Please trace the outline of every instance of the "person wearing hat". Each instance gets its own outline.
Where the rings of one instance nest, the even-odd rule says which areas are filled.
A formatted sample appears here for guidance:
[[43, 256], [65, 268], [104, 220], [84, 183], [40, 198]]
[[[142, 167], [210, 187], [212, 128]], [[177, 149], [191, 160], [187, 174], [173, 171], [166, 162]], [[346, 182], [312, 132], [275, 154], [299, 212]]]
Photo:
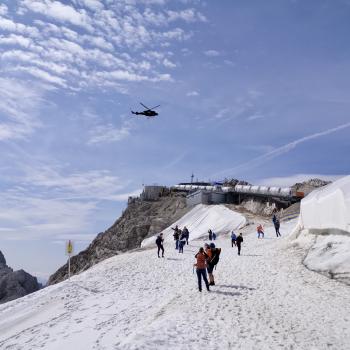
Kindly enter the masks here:
[[162, 253], [162, 257], [164, 257], [164, 249], [163, 244], [164, 238], [163, 240], [163, 235], [161, 232], [159, 236], [158, 236], [156, 240], [156, 244], [158, 248], [158, 258], [160, 258], [160, 255], [159, 254], [161, 249]]
[[200, 247], [200, 248], [198, 252], [195, 256], [196, 260], [196, 264], [193, 265], [196, 266], [196, 270], [198, 281], [198, 286], [200, 293], [202, 290], [202, 277], [204, 281], [208, 292], [209, 291], [210, 291], [209, 287], [209, 283], [207, 278], [206, 271], [208, 256], [204, 251], [203, 247]]
[[215, 285], [214, 277], [213, 273], [214, 267], [215, 265], [212, 263], [215, 251], [215, 245], [214, 243], [210, 243], [209, 247], [210, 251], [210, 258], [208, 259], [207, 270], [209, 278], [209, 285]]

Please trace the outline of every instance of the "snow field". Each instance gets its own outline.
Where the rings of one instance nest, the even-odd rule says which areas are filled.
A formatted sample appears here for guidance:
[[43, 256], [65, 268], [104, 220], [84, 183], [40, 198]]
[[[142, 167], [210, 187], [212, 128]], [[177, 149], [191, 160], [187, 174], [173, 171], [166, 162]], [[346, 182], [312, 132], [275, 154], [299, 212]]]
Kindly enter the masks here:
[[104, 261], [85, 272], [66, 281], [15, 301], [0, 306], [0, 349], [100, 349], [232, 349], [349, 349], [350, 339], [350, 291], [347, 286], [308, 270], [301, 263], [304, 251], [292, 245], [285, 235], [293, 230], [296, 221], [281, 224], [282, 239], [276, 239], [273, 227], [265, 227], [265, 238], [258, 240], [255, 231], [256, 223], [245, 227], [242, 255], [238, 257], [236, 249], [232, 248], [228, 234], [222, 234], [215, 243], [222, 251], [219, 264], [214, 272], [217, 285], [211, 288], [211, 292], [198, 293], [196, 276], [193, 272], [194, 255], [203, 244], [203, 239], [194, 240], [184, 247], [184, 255], [175, 251], [173, 237], [167, 237], [165, 258], [158, 259], [155, 248], [120, 255]]

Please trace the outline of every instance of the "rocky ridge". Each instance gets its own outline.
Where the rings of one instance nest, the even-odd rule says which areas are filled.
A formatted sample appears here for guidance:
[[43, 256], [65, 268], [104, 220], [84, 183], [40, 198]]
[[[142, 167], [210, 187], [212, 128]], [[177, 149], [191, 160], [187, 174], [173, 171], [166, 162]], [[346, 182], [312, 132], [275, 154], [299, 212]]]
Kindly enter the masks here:
[[[87, 269], [101, 261], [120, 253], [140, 247], [142, 240], [163, 230], [177, 220], [187, 212], [185, 195], [173, 193], [165, 195], [154, 201], [146, 201], [139, 198], [133, 198], [129, 200], [128, 206], [119, 219], [108, 229], [104, 232], [98, 234], [89, 247], [71, 258], [71, 274], [77, 274]], [[68, 270], [67, 263], [50, 276], [48, 283], [49, 285], [57, 283], [68, 278]]]
[[4, 303], [19, 298], [36, 291], [40, 289], [42, 286], [38, 283], [37, 278], [22, 270], [15, 271], [6, 264], [6, 260], [4, 256], [0, 250], [0, 303]]

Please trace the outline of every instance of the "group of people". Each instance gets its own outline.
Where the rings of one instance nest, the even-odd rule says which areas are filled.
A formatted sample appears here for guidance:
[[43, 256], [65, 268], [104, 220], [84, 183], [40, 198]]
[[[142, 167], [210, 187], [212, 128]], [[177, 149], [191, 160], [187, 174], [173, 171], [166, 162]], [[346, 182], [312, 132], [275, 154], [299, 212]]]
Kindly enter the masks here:
[[[211, 244], [205, 243], [204, 248], [201, 247], [195, 256], [196, 262], [195, 264], [198, 281], [198, 288], [201, 293], [202, 289], [202, 278], [207, 290], [210, 291], [210, 286], [215, 285], [214, 275], [213, 272], [215, 267], [219, 261], [221, 250], [221, 248], [217, 248], [213, 242], [209, 243]], [[173, 236], [175, 241], [175, 249], [179, 251], [179, 253], [183, 253], [183, 247], [187, 244], [188, 246], [189, 235], [189, 231], [186, 226], [181, 230], [176, 224], [175, 228], [171, 228], [174, 232]], [[243, 237], [242, 232], [237, 236], [233, 230], [231, 233], [231, 247], [237, 247], [238, 255], [241, 255], [241, 248], [243, 241]], [[164, 257], [163, 235], [161, 232], [155, 241], [158, 248], [158, 258], [160, 258], [160, 252], [162, 253], [161, 257]], [[277, 237], [281, 236], [279, 230], [280, 226], [280, 222], [275, 213], [272, 219], [275, 229]], [[258, 238], [264, 238], [265, 233], [262, 225], [260, 223], [257, 227]], [[208, 231], [210, 241], [216, 240], [216, 235], [210, 228]], [[207, 275], [208, 273], [209, 281]]]
[[213, 241], [214, 240], [215, 242], [216, 238], [216, 233], [214, 232], [210, 229], [208, 231], [208, 235], [209, 241]]
[[234, 231], [232, 231], [231, 236], [231, 245], [232, 247], [236, 246], [238, 250], [238, 255], [240, 255], [241, 250], [241, 246], [243, 242], [243, 237], [241, 232], [237, 237]]
[[186, 226], [181, 230], [178, 226], [177, 224], [174, 229], [173, 227], [172, 230], [174, 230], [174, 234], [173, 235], [175, 242], [175, 249], [179, 251], [179, 253], [183, 253], [183, 247], [187, 244], [188, 246], [189, 235], [189, 231]]
[[[274, 214], [272, 219], [272, 223], [273, 222], [276, 234], [277, 237], [281, 237], [281, 234], [279, 230], [280, 228], [280, 222], [276, 214]], [[257, 232], [258, 238], [264, 238], [265, 233], [264, 232], [263, 226], [260, 223], [257, 227]]]
[[[210, 291], [210, 286], [216, 285], [215, 284], [214, 276], [213, 272], [215, 267], [219, 261], [220, 254], [221, 252], [221, 248], [217, 248], [214, 243], [207, 244], [207, 243], [203, 246], [206, 248], [200, 247], [198, 252], [195, 256], [196, 260], [194, 267], [196, 267], [196, 271], [198, 280], [198, 288], [201, 293], [202, 289], [202, 278], [204, 282], [208, 291]], [[209, 277], [209, 282], [207, 276], [207, 272]]]

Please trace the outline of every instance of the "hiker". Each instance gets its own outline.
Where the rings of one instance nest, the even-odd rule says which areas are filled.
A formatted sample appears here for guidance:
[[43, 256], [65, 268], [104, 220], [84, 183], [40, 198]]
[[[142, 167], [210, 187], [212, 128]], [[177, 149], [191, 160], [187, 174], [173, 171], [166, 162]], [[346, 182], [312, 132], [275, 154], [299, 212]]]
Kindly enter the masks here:
[[216, 248], [214, 243], [211, 243], [210, 246], [210, 257], [207, 265], [207, 269], [209, 277], [209, 285], [215, 285], [215, 282], [213, 272], [214, 268], [217, 264], [219, 260], [219, 257], [221, 252], [221, 248]]
[[175, 249], [177, 250], [179, 247], [179, 237], [180, 237], [178, 225], [176, 225], [175, 228], [170, 228], [175, 231], [174, 232], [173, 236], [175, 241]]
[[201, 246], [198, 252], [195, 256], [196, 260], [196, 264], [193, 265], [196, 266], [196, 270], [198, 281], [198, 286], [200, 293], [202, 290], [202, 277], [204, 281], [207, 289], [210, 292], [209, 285], [206, 273], [207, 261], [208, 257], [204, 250]]
[[213, 230], [212, 232], [212, 236], [213, 240], [216, 240], [216, 236], [217, 237], [215, 232]]
[[275, 228], [276, 234], [277, 237], [281, 236], [280, 232], [279, 231], [280, 226], [280, 222], [276, 215], [274, 213], [272, 220]]
[[188, 245], [189, 243], [188, 244], [189, 236], [189, 231], [186, 226], [185, 226], [182, 231], [185, 235], [186, 244]]
[[231, 236], [231, 244], [232, 248], [234, 246], [236, 246], [236, 241], [237, 237], [235, 233], [233, 232], [235, 231], [232, 231]]
[[208, 231], [209, 236], [209, 240], [212, 241], [213, 236], [212, 235], [212, 231], [210, 228]]
[[264, 238], [264, 234], [263, 227], [260, 223], [257, 227], [257, 228], [258, 237], [259, 239], [261, 234], [262, 238]]
[[183, 229], [181, 233], [181, 231], [180, 229], [181, 235], [180, 234], [179, 245], [179, 253], [183, 253], [183, 248], [186, 243], [186, 231], [185, 233]]
[[242, 233], [240, 233], [236, 240], [236, 242], [238, 250], [238, 255], [240, 255], [241, 249], [241, 245], [243, 242], [243, 238]]
[[163, 244], [164, 238], [163, 240], [163, 235], [161, 232], [159, 236], [158, 236], [156, 240], [156, 244], [158, 248], [158, 258], [160, 258], [160, 255], [159, 254], [161, 249], [162, 253], [162, 257], [164, 257], [164, 249]]

